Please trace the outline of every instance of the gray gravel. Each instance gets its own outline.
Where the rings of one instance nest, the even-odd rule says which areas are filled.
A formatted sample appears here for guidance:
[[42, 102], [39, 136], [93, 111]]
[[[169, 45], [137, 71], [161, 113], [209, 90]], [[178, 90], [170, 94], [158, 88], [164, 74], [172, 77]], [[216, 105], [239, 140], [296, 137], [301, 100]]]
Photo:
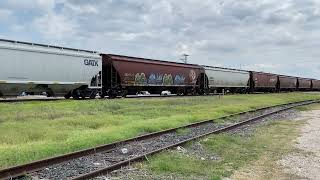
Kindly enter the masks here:
[[173, 150], [174, 151], [178, 151], [178, 152], [183, 154], [188, 157], [191, 157], [196, 158], [200, 160], [207, 160], [216, 161], [222, 159], [217, 155], [212, 153], [206, 150], [200, 142], [195, 142], [190, 145], [191, 146], [184, 147], [180, 147], [180, 146]]
[[288, 119], [288, 118], [292, 119], [297, 117], [298, 115], [297, 111], [293, 109], [291, 109], [281, 113], [275, 114], [263, 119], [256, 122], [251, 123], [245, 126], [242, 126], [238, 128], [232, 130], [227, 133], [231, 134], [238, 135], [245, 137], [252, 136], [257, 128], [265, 125], [273, 121], [277, 121], [280, 119]]
[[[210, 132], [234, 123], [239, 122], [258, 115], [264, 114], [268, 112], [274, 111], [280, 108], [273, 108], [271, 109], [265, 110], [253, 113], [248, 113], [230, 120], [228, 123], [221, 124], [217, 124], [212, 122], [200, 125], [199, 126], [190, 128], [190, 130], [185, 133], [170, 133], [137, 142], [130, 142], [121, 146], [116, 148], [109, 152], [99, 153], [61, 163], [36, 172], [29, 175], [35, 179], [66, 179], [84, 174], [110, 165], [121, 161], [136, 157], [141, 155], [161, 148], [167, 146], [180, 142], [184, 140]], [[121, 153], [124, 147], [129, 153]], [[209, 156], [204, 158], [210, 158]]]
[[307, 111], [301, 113], [300, 117], [296, 118], [296, 120], [306, 120], [307, 122], [301, 131], [301, 136], [297, 140], [296, 146], [300, 151], [285, 156], [278, 162], [283, 166], [286, 173], [295, 175], [301, 177], [301, 179], [306, 179], [319, 180], [320, 178], [320, 119], [320, 110], [314, 110], [312, 111]]

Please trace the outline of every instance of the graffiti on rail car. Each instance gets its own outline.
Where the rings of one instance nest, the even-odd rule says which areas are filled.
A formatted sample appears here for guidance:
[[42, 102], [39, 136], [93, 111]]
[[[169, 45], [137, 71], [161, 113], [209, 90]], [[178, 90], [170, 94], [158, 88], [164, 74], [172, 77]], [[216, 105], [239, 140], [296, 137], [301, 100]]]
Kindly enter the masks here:
[[171, 74], [165, 74], [163, 78], [163, 85], [167, 86], [168, 85], [173, 85], [173, 78]]
[[133, 73], [126, 73], [125, 72], [123, 81], [127, 84], [133, 84], [131, 85], [135, 84], [135, 74]]
[[[144, 73], [125, 73], [124, 76], [124, 82], [128, 85], [134, 85], [138, 86], [143, 85], [154, 85], [158, 86], [165, 85], [163, 86], [180, 85], [185, 85], [187, 82], [187, 78], [182, 74], [173, 75], [170, 73], [160, 74], [162, 73], [150, 73], [150, 75], [149, 76]], [[195, 81], [196, 79], [196, 77], [192, 76], [192, 74], [190, 75], [191, 81]]]
[[174, 84], [177, 85], [184, 85], [185, 83], [185, 77], [182, 75], [176, 75], [174, 79]]
[[145, 73], [137, 73], [135, 76], [135, 84], [138, 85], [146, 85], [147, 83], [147, 79]]
[[191, 83], [196, 83], [197, 75], [195, 71], [194, 70], [190, 70], [189, 77], [191, 81]]
[[162, 85], [163, 83], [163, 74], [157, 73], [151, 73], [148, 80], [148, 84], [155, 85]]

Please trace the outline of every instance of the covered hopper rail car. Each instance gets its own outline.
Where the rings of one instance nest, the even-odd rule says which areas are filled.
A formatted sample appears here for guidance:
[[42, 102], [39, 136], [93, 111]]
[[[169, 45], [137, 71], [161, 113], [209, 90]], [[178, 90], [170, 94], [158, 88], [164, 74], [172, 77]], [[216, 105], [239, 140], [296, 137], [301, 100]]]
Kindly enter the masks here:
[[62, 47], [52, 46], [5, 40], [0, 40], [0, 60], [1, 64], [0, 71], [0, 95], [5, 96], [16, 96], [22, 93], [27, 93], [31, 94], [38, 93], [44, 93], [48, 96], [64, 96], [67, 98], [72, 97], [76, 99], [89, 96], [94, 97], [102, 88], [101, 78], [102, 70], [101, 72], [102, 62], [101, 58], [97, 52], [91, 51], [74, 49]]
[[161, 91], [168, 90], [173, 93], [178, 95], [191, 94], [201, 94], [204, 87], [204, 69], [198, 65], [178, 63], [166, 61], [155, 60], [133, 57], [109, 54], [102, 54], [103, 66], [103, 77], [104, 90], [105, 94], [112, 97], [117, 96], [125, 96], [128, 94], [135, 94], [140, 91], [148, 91], [154, 94], [160, 94]]
[[250, 72], [242, 70], [233, 69], [217, 67], [205, 66], [202, 67], [205, 69], [205, 76], [208, 80], [207, 85], [203, 87], [208, 87], [207, 93], [208, 92], [221, 92], [224, 90], [235, 93], [247, 92], [249, 89], [250, 84], [249, 83], [250, 76]]

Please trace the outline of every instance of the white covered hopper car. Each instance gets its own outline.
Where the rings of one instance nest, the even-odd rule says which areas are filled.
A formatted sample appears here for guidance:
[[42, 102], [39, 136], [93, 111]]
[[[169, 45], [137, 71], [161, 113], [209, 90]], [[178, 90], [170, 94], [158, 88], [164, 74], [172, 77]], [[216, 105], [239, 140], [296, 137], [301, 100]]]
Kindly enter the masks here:
[[40, 93], [44, 93], [50, 96], [61, 96], [79, 98], [83, 98], [88, 96], [92, 98], [101, 91], [102, 85], [102, 61], [101, 57], [97, 52], [60, 47], [7, 40], [0, 40], [0, 96], [16, 96], [22, 93], [35, 94]]
[[225, 68], [219, 67], [203, 66], [204, 70], [205, 68], [205, 73], [208, 79], [208, 87], [210, 92], [220, 92], [223, 90], [233, 92], [247, 92], [249, 89], [249, 84], [250, 74], [248, 71]]

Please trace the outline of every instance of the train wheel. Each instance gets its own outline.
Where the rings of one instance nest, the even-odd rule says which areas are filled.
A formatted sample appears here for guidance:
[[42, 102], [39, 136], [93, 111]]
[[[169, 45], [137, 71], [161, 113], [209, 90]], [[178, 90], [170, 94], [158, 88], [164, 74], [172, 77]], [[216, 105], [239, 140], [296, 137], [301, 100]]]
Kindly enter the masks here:
[[95, 99], [96, 98], [96, 94], [94, 93], [88, 97], [91, 99]]
[[81, 91], [80, 96], [83, 100], [84, 99], [86, 98], [86, 95], [82, 92]]
[[67, 94], [63, 97], [66, 99], [70, 99], [71, 96], [70, 93]]
[[101, 99], [104, 99], [105, 97], [106, 96], [102, 93], [99, 94], [99, 95]]
[[126, 91], [125, 89], [122, 93], [122, 97], [125, 98], [126, 98], [126, 97], [128, 93], [127, 89]]
[[115, 99], [117, 96], [117, 94], [112, 91], [111, 92], [110, 91], [108, 95], [109, 99]]
[[79, 96], [77, 95], [72, 95], [73, 99], [74, 99], [78, 100], [79, 98]]
[[95, 90], [93, 91], [92, 91], [89, 97], [91, 99], [95, 99], [97, 94], [97, 91]]
[[50, 90], [46, 92], [48, 98], [49, 97], [54, 97], [54, 93]]
[[79, 100], [78, 99], [80, 98], [80, 94], [79, 90], [74, 90], [73, 92], [72, 90], [72, 95], [73, 99]]
[[112, 93], [110, 96], [111, 99], [115, 99], [117, 96], [117, 94]]

